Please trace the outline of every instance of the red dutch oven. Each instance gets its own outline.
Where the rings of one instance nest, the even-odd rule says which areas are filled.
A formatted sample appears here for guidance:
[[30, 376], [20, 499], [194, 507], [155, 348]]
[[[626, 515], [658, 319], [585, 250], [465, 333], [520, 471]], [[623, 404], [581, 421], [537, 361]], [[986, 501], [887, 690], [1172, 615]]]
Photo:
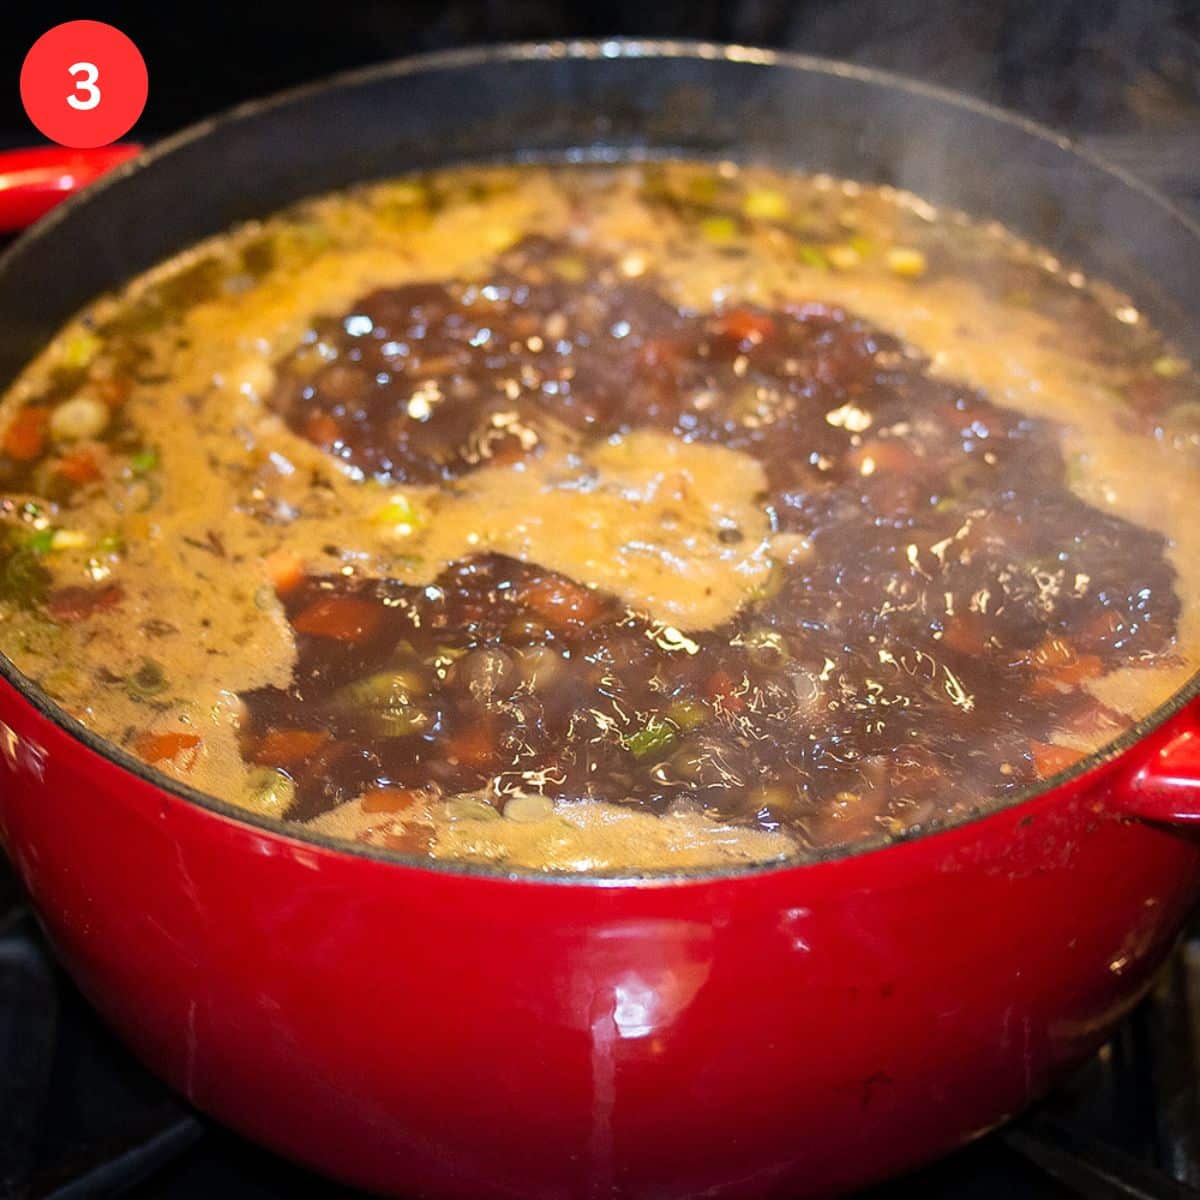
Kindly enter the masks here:
[[[0, 831], [57, 950], [83, 990], [128, 1045], [198, 1107], [285, 1155], [373, 1191], [412, 1196], [546, 1200], [568, 1197], [796, 1197], [839, 1192], [927, 1161], [1017, 1113], [1095, 1049], [1146, 989], [1200, 890], [1200, 680], [1192, 683], [1118, 742], [1028, 796], [943, 829], [801, 864], [641, 878], [549, 877], [413, 862], [393, 853], [349, 847], [241, 811], [173, 783], [86, 731], [5, 661], [0, 664]], [[8, 379], [79, 304], [200, 237], [313, 192], [366, 178], [463, 159], [685, 153], [769, 161], [892, 184], [1005, 223], [1124, 288], [1185, 348], [1195, 349], [1200, 231], [1158, 197], [1041, 129], [959, 97], [837, 64], [735, 47], [608, 42], [451, 53], [372, 69], [241, 109], [166, 142], [57, 209], [0, 263], [0, 381]]]

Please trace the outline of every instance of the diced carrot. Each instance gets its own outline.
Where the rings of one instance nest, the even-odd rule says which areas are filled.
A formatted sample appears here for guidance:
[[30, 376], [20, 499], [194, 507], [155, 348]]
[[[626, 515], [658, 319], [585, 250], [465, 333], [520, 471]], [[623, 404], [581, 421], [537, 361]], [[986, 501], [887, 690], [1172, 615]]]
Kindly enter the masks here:
[[264, 564], [265, 570], [276, 592], [281, 595], [290, 591], [304, 579], [304, 561], [298, 554], [280, 547], [265, 557]]
[[493, 730], [485, 721], [469, 726], [455, 733], [447, 743], [448, 756], [465, 765], [479, 768], [487, 765], [495, 752], [496, 744]]
[[713, 327], [718, 334], [728, 337], [741, 344], [758, 345], [775, 334], [777, 328], [775, 319], [770, 315], [747, 308], [737, 308], [723, 314], [715, 319]]
[[291, 623], [297, 632], [315, 636], [327, 637], [351, 644], [359, 644], [369, 640], [378, 630], [384, 616], [384, 609], [372, 602], [352, 596], [327, 596], [318, 600], [300, 613]]
[[329, 740], [331, 735], [327, 730], [284, 729], [271, 729], [261, 740], [251, 756], [255, 762], [276, 766], [295, 766], [305, 761]]
[[981, 653], [987, 648], [987, 634], [982, 620], [977, 614], [959, 614], [945, 621], [941, 643], [954, 651], [966, 655], [976, 655]]
[[88, 450], [77, 450], [58, 460], [53, 467], [56, 473], [63, 476], [75, 484], [81, 486], [99, 479], [101, 474], [99, 466], [92, 452]]
[[1078, 761], [1082, 756], [1082, 752], [1068, 747], [1031, 740], [1030, 751], [1037, 774], [1042, 779], [1048, 778], [1066, 769]]
[[1102, 660], [1098, 655], [1079, 655], [1073, 662], [1043, 673], [1036, 677], [1031, 687], [1033, 694], [1045, 695], [1062, 688], [1073, 688], [1085, 680], [1095, 678], [1103, 674], [1104, 668]]
[[734, 680], [725, 670], [718, 670], [709, 677], [705, 686], [705, 692], [709, 699], [720, 704], [725, 711], [731, 713], [738, 713], [744, 710], [745, 704], [743, 698], [736, 693]]
[[1059, 689], [1073, 687], [1085, 680], [1101, 675], [1105, 669], [1102, 659], [1094, 654], [1079, 654], [1067, 639], [1050, 637], [1041, 643], [1029, 656], [1029, 663], [1039, 672], [1031, 688], [1034, 694], [1044, 695]]
[[59, 622], [72, 623], [109, 609], [119, 603], [123, 597], [123, 588], [117, 584], [110, 584], [103, 587], [68, 586], [51, 593], [46, 599], [46, 609], [51, 618]]
[[419, 790], [389, 787], [374, 788], [365, 794], [361, 801], [362, 811], [366, 813], [399, 813], [415, 808], [424, 797], [424, 793]]
[[1069, 641], [1060, 637], [1048, 636], [1028, 654], [1032, 667], [1040, 671], [1053, 670], [1073, 662], [1076, 656], [1074, 648]]
[[304, 426], [304, 436], [315, 444], [323, 448], [331, 447], [338, 441], [340, 434], [340, 428], [337, 422], [327, 414], [318, 412], [311, 415]]
[[186, 757], [180, 765], [187, 769], [193, 765], [202, 740], [199, 735], [177, 731], [171, 731], [160, 733], [141, 733], [134, 742], [134, 751], [140, 758], [151, 764], [169, 760], [174, 762], [186, 753]]
[[44, 407], [26, 406], [17, 413], [5, 434], [3, 445], [6, 454], [17, 461], [31, 461], [40, 457], [44, 449], [49, 416], [48, 412]]
[[605, 606], [604, 598], [592, 589], [583, 586], [561, 576], [548, 575], [535, 578], [520, 589], [519, 598], [523, 604], [532, 609], [550, 626], [558, 628], [570, 624], [588, 625], [601, 615]]

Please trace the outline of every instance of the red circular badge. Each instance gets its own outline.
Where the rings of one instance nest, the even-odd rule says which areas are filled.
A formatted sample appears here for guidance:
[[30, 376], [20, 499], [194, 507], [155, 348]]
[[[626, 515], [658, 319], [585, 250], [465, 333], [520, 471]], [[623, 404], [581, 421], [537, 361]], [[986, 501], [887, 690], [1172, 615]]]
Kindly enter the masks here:
[[137, 47], [123, 32], [103, 22], [79, 20], [60, 24], [42, 35], [27, 53], [20, 76], [20, 92], [26, 114], [39, 131], [54, 142], [73, 148], [90, 148], [108, 145], [129, 131], [144, 109], [148, 90], [147, 68]]

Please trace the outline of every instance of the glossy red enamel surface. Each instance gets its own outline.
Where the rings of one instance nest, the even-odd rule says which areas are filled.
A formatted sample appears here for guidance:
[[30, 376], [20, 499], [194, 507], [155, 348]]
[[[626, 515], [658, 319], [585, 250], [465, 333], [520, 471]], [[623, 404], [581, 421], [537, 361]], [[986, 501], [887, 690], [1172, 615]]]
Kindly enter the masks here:
[[1126, 817], [1137, 770], [1197, 723], [1186, 710], [1118, 761], [1024, 805], [939, 835], [841, 861], [735, 878], [651, 885], [554, 884], [439, 873], [329, 851], [230, 820], [160, 790], [103, 759], [0, 685], [3, 837], [58, 949], [87, 994], [133, 1048], [201, 1108], [284, 1153], [357, 1184], [395, 1194], [466, 1197], [743, 1196], [828, 1194], [928, 1159], [1018, 1110], [1093, 1048], [1147, 985], [1199, 889], [1200, 846], [1180, 830]]
[[0, 233], [24, 229], [62, 201], [91, 184], [102, 175], [137, 155], [143, 147], [136, 144], [117, 144], [93, 149], [75, 149], [57, 146], [47, 146], [0, 152]]

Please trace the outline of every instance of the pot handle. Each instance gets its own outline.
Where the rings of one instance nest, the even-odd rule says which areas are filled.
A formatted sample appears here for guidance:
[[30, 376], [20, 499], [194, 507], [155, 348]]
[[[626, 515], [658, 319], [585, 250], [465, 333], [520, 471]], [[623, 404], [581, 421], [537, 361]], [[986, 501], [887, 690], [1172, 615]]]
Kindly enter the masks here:
[[93, 149], [74, 149], [57, 146], [49, 146], [0, 152], [0, 233], [12, 233], [27, 227], [60, 202], [86, 187], [102, 175], [141, 152], [142, 146], [135, 144], [116, 144]]
[[1162, 742], [1129, 778], [1127, 794], [1122, 797], [1121, 807], [1131, 814], [1145, 819], [1192, 826], [1200, 829], [1200, 719], [1193, 719]]

